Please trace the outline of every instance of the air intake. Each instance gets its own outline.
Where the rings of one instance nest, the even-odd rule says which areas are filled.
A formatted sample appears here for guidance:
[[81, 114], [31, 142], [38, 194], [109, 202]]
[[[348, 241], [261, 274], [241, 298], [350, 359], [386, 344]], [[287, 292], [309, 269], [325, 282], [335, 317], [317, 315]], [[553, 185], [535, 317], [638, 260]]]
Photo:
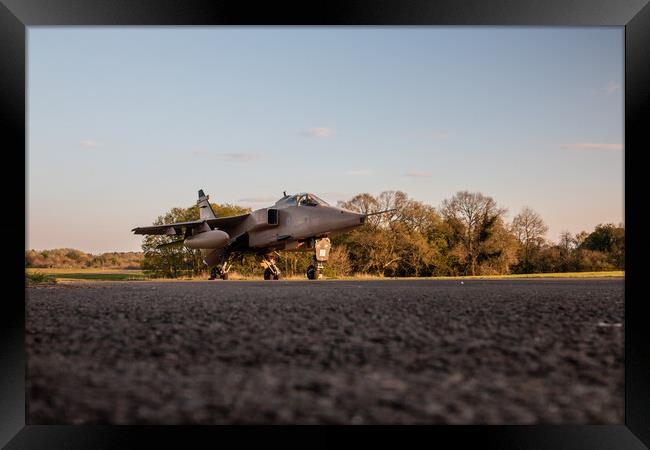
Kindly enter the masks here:
[[268, 209], [268, 219], [267, 221], [268, 225], [278, 225], [278, 210], [276, 209]]

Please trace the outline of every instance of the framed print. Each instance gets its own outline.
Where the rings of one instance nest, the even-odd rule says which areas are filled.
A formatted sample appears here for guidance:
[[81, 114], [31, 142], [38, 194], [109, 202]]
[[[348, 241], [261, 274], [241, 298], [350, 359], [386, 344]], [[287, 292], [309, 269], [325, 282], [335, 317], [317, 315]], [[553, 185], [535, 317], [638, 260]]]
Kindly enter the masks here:
[[648, 240], [643, 224], [643, 154], [649, 97], [650, 8], [645, 1], [549, 2], [330, 2], [299, 8], [284, 4], [253, 5], [231, 2], [1, 1], [0, 75], [6, 168], [2, 182], [11, 206], [5, 220], [7, 286], [3, 317], [2, 445], [8, 448], [130, 447], [140, 443], [174, 446], [231, 436], [240, 440], [279, 432], [272, 425], [340, 425], [344, 427], [280, 427], [307, 440], [334, 429], [346, 435], [379, 435], [400, 444], [404, 435], [498, 448], [645, 448], [650, 442], [650, 357], [642, 281]]

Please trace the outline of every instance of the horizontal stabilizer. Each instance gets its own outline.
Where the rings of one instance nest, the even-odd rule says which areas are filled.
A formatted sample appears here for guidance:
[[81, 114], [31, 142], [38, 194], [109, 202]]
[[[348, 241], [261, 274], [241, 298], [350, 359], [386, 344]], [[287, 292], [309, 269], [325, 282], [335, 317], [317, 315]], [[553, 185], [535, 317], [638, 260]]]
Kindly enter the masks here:
[[194, 221], [173, 223], [160, 225], [155, 225], [143, 227], [138, 227], [131, 230], [135, 233], [133, 234], [154, 235], [183, 235], [183, 230], [199, 228], [205, 230], [206, 224], [211, 229], [218, 228], [222, 229], [231, 227], [239, 224], [249, 217], [250, 214], [243, 214], [241, 215], [224, 217], [204, 220], [203, 219]]

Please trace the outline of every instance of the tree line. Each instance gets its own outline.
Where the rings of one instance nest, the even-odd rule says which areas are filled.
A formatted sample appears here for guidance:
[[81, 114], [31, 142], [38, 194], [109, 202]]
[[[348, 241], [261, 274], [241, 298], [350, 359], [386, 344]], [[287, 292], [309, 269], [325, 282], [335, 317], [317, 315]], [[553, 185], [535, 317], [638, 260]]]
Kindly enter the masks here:
[[71, 248], [58, 248], [60, 249], [42, 250], [28, 250], [25, 254], [25, 259], [26, 267], [37, 268], [95, 268], [118, 269], [140, 269], [144, 256], [144, 252], [108, 252], [95, 255]]
[[[500, 207], [493, 198], [478, 192], [462, 191], [443, 201], [438, 208], [413, 199], [402, 191], [385, 191], [376, 196], [366, 193], [359, 194], [347, 201], [339, 202], [338, 206], [363, 213], [370, 213], [390, 209], [395, 212], [369, 217], [364, 225], [350, 232], [333, 238], [330, 258], [325, 268], [325, 276], [343, 276], [355, 274], [365, 274], [394, 277], [482, 275], [619, 270], [624, 269], [625, 230], [621, 225], [599, 224], [592, 232], [562, 233], [559, 242], [553, 242], [545, 237], [548, 229], [541, 216], [529, 207], [522, 208], [509, 223], [506, 219], [507, 208]], [[169, 236], [146, 236], [143, 242], [142, 268], [153, 276], [176, 277], [186, 275], [199, 275], [207, 272], [199, 251], [186, 249], [182, 246], [156, 247], [175, 239]], [[310, 263], [311, 253], [281, 251], [278, 265], [286, 275], [303, 274]], [[154, 225], [199, 219], [198, 207], [175, 208], [157, 219]], [[233, 263], [233, 270], [245, 275], [259, 274], [261, 268], [253, 256], [246, 256]], [[250, 212], [250, 209], [228, 204], [212, 204], [219, 217]]]

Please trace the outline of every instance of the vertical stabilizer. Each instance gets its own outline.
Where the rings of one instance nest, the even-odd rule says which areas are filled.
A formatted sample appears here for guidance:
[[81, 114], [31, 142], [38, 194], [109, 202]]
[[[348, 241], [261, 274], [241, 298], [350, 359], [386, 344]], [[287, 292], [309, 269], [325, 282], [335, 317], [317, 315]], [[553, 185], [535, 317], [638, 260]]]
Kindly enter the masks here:
[[209, 196], [205, 195], [202, 189], [198, 191], [198, 198], [197, 205], [199, 208], [200, 218], [201, 220], [208, 219], [212, 219], [217, 217], [212, 208], [209, 202]]

